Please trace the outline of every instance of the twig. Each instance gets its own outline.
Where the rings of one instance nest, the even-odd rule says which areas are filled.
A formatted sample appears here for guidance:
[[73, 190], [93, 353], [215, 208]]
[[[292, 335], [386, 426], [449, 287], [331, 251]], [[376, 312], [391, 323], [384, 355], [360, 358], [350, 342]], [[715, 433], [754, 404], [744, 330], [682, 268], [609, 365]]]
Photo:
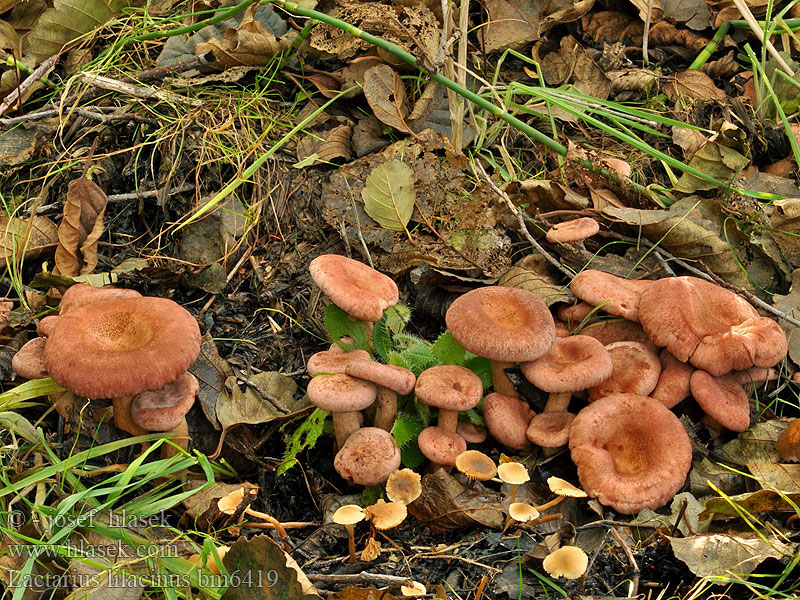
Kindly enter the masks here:
[[[670, 532], [670, 536], [674, 537], [679, 530], [679, 525], [680, 521], [684, 518], [685, 512], [687, 508], [688, 503], [685, 497], [681, 499], [680, 506], [675, 522]], [[688, 525], [688, 519], [687, 521], [687, 527]]]
[[11, 92], [8, 94], [0, 105], [0, 116], [23, 95], [22, 94], [44, 75], [50, 69], [54, 66], [60, 55], [55, 55], [46, 59], [24, 80]]
[[166, 102], [172, 102], [195, 107], [203, 106], [204, 102], [200, 100], [195, 100], [162, 90], [157, 90], [138, 85], [127, 83], [107, 77], [95, 74], [85, 73], [79, 76], [86, 82], [99, 88], [124, 94], [143, 99], [154, 99]]
[[545, 250], [531, 235], [526, 225], [521, 211], [515, 206], [506, 193], [497, 186], [478, 162], [472, 160], [473, 171], [477, 171], [476, 175], [480, 174], [487, 182], [493, 190], [497, 194], [502, 198], [512, 213], [517, 219], [519, 226], [521, 232], [532, 246], [552, 264], [568, 277], [571, 279], [575, 274], [565, 267]]
[[733, 0], [734, 5], [740, 12], [752, 31], [760, 41], [762, 40], [770, 54], [781, 68], [784, 71], [792, 78], [795, 74], [792, 68], [786, 62], [774, 46], [769, 39], [765, 39], [765, 33], [760, 27], [758, 22], [744, 0]]
[[289, 414], [291, 411], [285, 406], [272, 394], [244, 375], [240, 374], [237, 378], [256, 391], [265, 399], [271, 403], [275, 409], [284, 414]]
[[610, 530], [611, 535], [622, 548], [628, 560], [633, 568], [634, 574], [631, 583], [628, 596], [630, 598], [635, 598], [638, 594], [640, 571], [639, 567], [629, 547], [621, 537], [616, 529], [612, 527]]
[[409, 586], [413, 585], [413, 580], [407, 577], [365, 572], [353, 574], [319, 574], [305, 573], [309, 580], [324, 583], [341, 583], [345, 584], [360, 583], [374, 583], [379, 585], [394, 586]]

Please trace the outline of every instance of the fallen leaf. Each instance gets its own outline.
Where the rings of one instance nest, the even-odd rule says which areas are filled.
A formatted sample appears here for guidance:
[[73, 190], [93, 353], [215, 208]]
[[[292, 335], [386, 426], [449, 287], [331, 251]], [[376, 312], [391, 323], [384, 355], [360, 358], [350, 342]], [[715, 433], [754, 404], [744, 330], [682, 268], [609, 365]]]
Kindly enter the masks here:
[[[210, 510], [216, 510], [217, 513], [221, 512], [217, 506], [217, 501], [239, 490], [244, 489], [244, 497], [252, 498], [258, 491], [260, 487], [256, 485], [245, 481], [231, 484], [216, 482], [207, 488], [203, 489], [184, 499], [182, 503], [185, 508], [185, 514], [193, 521], [198, 519], [202, 515]], [[202, 487], [206, 483], [198, 481], [193, 481], [186, 485], [191, 489], [198, 487]]]
[[704, 0], [661, 0], [661, 7], [663, 11], [663, 16], [674, 23], [684, 24], [688, 27], [697, 31], [701, 31], [710, 26], [710, 13], [707, 5]]
[[4, 175], [8, 174], [5, 169], [23, 164], [30, 160], [43, 146], [52, 140], [53, 128], [48, 126], [35, 123], [28, 123], [0, 131], [0, 167], [4, 169]]
[[709, 76], [701, 71], [692, 69], [674, 74], [670, 81], [664, 84], [662, 89], [671, 99], [675, 100], [682, 96], [703, 100], [721, 100], [727, 97], [727, 94], [717, 87]]
[[368, 215], [383, 227], [395, 231], [404, 231], [410, 219], [414, 209], [416, 197], [414, 186], [414, 175], [411, 169], [400, 160], [390, 160], [378, 166], [371, 171], [367, 178], [361, 193], [364, 204], [364, 208]]
[[765, 489], [778, 491], [786, 493], [800, 494], [800, 465], [796, 464], [778, 464], [748, 463], [747, 466], [758, 484]]
[[311, 404], [305, 396], [295, 400], [294, 396], [298, 385], [291, 379], [277, 372], [271, 371], [251, 375], [242, 392], [235, 376], [229, 376], [224, 384], [231, 389], [230, 396], [219, 396], [216, 405], [216, 416], [221, 425], [226, 428], [236, 424], [259, 424], [278, 419], [294, 418], [310, 408]]
[[107, 202], [106, 193], [96, 184], [83, 176], [70, 182], [63, 210], [63, 218], [58, 230], [58, 246], [55, 252], [55, 264], [53, 273], [72, 277], [89, 274], [93, 271], [98, 261], [98, 241], [104, 230], [103, 217]]
[[382, 64], [367, 69], [364, 75], [364, 95], [374, 114], [380, 121], [400, 131], [411, 133], [411, 129], [405, 121], [408, 111], [405, 102], [405, 88], [399, 74], [388, 65]]
[[51, 220], [45, 217], [35, 216], [25, 219], [0, 215], [0, 266], [4, 266], [9, 262], [18, 262], [22, 259], [34, 259], [46, 251], [54, 249], [58, 243], [58, 228]]
[[[664, 515], [656, 512], [652, 509], [646, 508], [639, 512], [630, 524], [641, 526], [647, 525], [658, 527], [670, 532], [678, 521], [677, 529], [686, 537], [692, 533], [704, 533], [710, 525], [710, 520], [700, 521], [698, 516], [704, 510], [704, 506], [695, 496], [688, 492], [683, 492], [676, 495], [670, 504], [670, 514]], [[684, 500], [686, 504], [685, 510], [683, 506]]]
[[571, 293], [568, 286], [562, 285], [550, 271], [550, 266], [544, 256], [537, 254], [530, 254], [521, 259], [504, 274], [497, 283], [497, 285], [524, 289], [533, 293], [543, 300], [548, 307], [559, 302], [570, 304], [574, 301], [574, 297]]
[[[773, 295], [773, 303], [774, 307], [782, 311], [789, 316], [798, 319], [800, 316], [800, 269], [795, 269], [792, 273], [791, 280], [792, 284], [789, 293], [785, 295]], [[778, 319], [778, 322], [786, 333], [789, 346], [789, 356], [794, 363], [800, 365], [800, 327], [788, 322], [784, 319]]]
[[775, 536], [769, 536], [764, 539], [758, 535], [754, 533], [747, 536], [738, 536], [722, 534], [697, 535], [685, 538], [668, 538], [675, 556], [686, 564], [693, 573], [699, 577], [725, 577], [733, 574], [744, 575], [751, 573], [759, 564], [768, 558], [780, 559], [794, 555], [795, 544], [786, 544]]
[[[354, 131], [350, 125], [342, 124], [323, 132], [317, 132], [304, 136], [297, 145], [296, 154], [299, 163], [294, 166], [299, 167], [301, 162], [303, 166], [309, 166], [317, 164], [331, 164], [335, 161], [349, 161], [352, 157], [352, 152], [350, 148], [350, 141]], [[312, 156], [313, 160], [309, 161]]]
[[800, 503], [800, 494], [786, 494], [778, 491], [761, 489], [755, 492], [739, 494], [725, 498], [712, 498], [706, 501], [705, 510], [698, 516], [702, 520], [711, 518], [720, 519], [741, 518], [744, 513], [783, 512], [795, 513], [797, 504]]
[[[363, 588], [357, 587], [347, 587], [329, 597], [329, 600], [397, 600], [397, 597], [383, 590], [370, 587]], [[446, 596], [436, 596], [443, 598]]]
[[551, 0], [547, 2], [541, 2], [537, 0], [488, 0], [485, 4], [488, 15], [487, 23], [480, 34], [484, 52], [488, 53], [502, 51], [510, 48], [518, 50], [530, 42], [538, 40], [545, 33], [557, 25], [578, 20], [592, 8], [595, 0]]
[[737, 438], [723, 445], [719, 452], [723, 457], [740, 464], [751, 464], [755, 463], [766, 464], [774, 464], [781, 462], [776, 449], [776, 441], [785, 425], [785, 421], [773, 420], [759, 422], [747, 430], [739, 434]]
[[202, 409], [206, 417], [214, 426], [217, 430], [221, 429], [216, 412], [217, 403], [227, 399], [227, 392], [225, 386], [226, 380], [233, 375], [233, 370], [227, 362], [220, 357], [210, 332], [206, 332], [201, 340], [200, 354], [195, 362], [190, 368], [190, 372], [197, 378], [199, 385], [198, 397]]

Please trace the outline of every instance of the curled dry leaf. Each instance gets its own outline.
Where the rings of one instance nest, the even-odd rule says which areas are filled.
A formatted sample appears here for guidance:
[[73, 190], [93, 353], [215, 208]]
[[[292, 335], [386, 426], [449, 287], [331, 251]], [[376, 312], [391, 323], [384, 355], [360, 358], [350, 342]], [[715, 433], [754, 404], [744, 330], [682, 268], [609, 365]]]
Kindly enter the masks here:
[[411, 130], [405, 120], [408, 112], [405, 102], [405, 91], [402, 80], [397, 72], [387, 65], [382, 64], [367, 69], [364, 75], [364, 94], [376, 118], [393, 128], [411, 134]]
[[55, 263], [54, 274], [73, 276], [90, 274], [98, 262], [98, 241], [104, 230], [103, 217], [107, 201], [106, 195], [98, 185], [83, 176], [70, 182], [63, 210], [63, 218], [58, 230], [58, 246], [55, 253]]
[[58, 228], [51, 220], [45, 217], [35, 216], [25, 219], [0, 215], [0, 266], [4, 266], [8, 261], [34, 258], [46, 251], [55, 248], [58, 242]]
[[543, 300], [548, 307], [558, 302], [570, 304], [575, 300], [568, 287], [560, 284], [550, 271], [550, 266], [544, 256], [536, 254], [532, 254], [523, 258], [510, 268], [499, 280], [497, 285], [524, 289], [535, 294]]
[[720, 100], [726, 98], [726, 94], [721, 89], [717, 88], [712, 79], [700, 70], [688, 70], [674, 74], [672, 79], [663, 86], [663, 90], [671, 99], [675, 99], [681, 96], [687, 96], [691, 98], [703, 100]]
[[296, 153], [299, 162], [296, 166], [310, 166], [314, 164], [329, 164], [337, 160], [349, 161], [352, 157], [351, 145], [350, 143], [353, 132], [351, 125], [343, 124], [324, 132], [316, 132], [307, 135], [301, 139], [297, 146]]

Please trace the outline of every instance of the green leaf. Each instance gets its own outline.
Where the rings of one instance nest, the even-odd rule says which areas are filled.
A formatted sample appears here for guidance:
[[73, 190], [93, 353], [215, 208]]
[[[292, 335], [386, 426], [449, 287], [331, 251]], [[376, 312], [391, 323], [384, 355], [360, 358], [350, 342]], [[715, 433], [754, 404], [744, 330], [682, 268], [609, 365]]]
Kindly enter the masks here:
[[367, 486], [362, 490], [361, 499], [361, 505], [365, 507], [375, 505], [382, 496], [383, 490], [382, 486]]
[[462, 411], [461, 415], [462, 414], [466, 415], [468, 420], [472, 425], [485, 426], [485, 421], [483, 417], [477, 410], [473, 408], [467, 411]]
[[398, 447], [402, 448], [416, 439], [424, 427], [420, 419], [412, 415], [406, 413], [400, 412], [397, 416], [391, 432]]
[[407, 364], [409, 369], [417, 376], [426, 369], [437, 364], [436, 359], [428, 345], [422, 344], [415, 344], [401, 352], [401, 356]]
[[399, 353], [395, 351], [391, 351], [387, 356], [386, 362], [389, 364], [402, 367], [410, 370], [407, 362], [403, 356]]
[[314, 447], [318, 439], [323, 432], [325, 421], [329, 413], [318, 408], [316, 408], [293, 433], [289, 436], [284, 454], [283, 461], [278, 467], [276, 471], [276, 475], [281, 475], [297, 463], [296, 457], [299, 452], [305, 449], [309, 449]]
[[448, 365], [460, 365], [463, 361], [467, 352], [453, 337], [449, 331], [444, 331], [434, 343], [432, 347], [432, 353], [441, 364]]
[[364, 208], [368, 215], [386, 229], [397, 231], [403, 231], [411, 218], [416, 200], [413, 171], [401, 161], [395, 159], [386, 162], [374, 168], [367, 178], [361, 193], [364, 204]]
[[481, 357], [475, 356], [469, 358], [464, 361], [463, 365], [471, 370], [479, 376], [485, 389], [486, 389], [492, 385], [492, 381], [491, 360]]
[[378, 356], [385, 362], [387, 362], [389, 354], [391, 351], [391, 339], [387, 325], [386, 313], [385, 312], [382, 319], [374, 324], [372, 335], [372, 341], [373, 347]]
[[411, 316], [411, 309], [407, 306], [403, 304], [398, 304], [387, 309], [384, 314], [386, 320], [386, 324], [389, 330], [394, 333], [399, 333], [403, 332], [406, 326], [410, 322]]
[[420, 450], [415, 440], [411, 443], [401, 448], [401, 461], [404, 466], [413, 469], [415, 468], [427, 460]]
[[[329, 304], [326, 308], [324, 322], [325, 327], [331, 337], [331, 339], [347, 350], [358, 349], [370, 351], [369, 343], [369, 339], [364, 322], [351, 320], [348, 314], [334, 304]], [[354, 344], [345, 344], [340, 341], [342, 336], [349, 336], [354, 340]]]

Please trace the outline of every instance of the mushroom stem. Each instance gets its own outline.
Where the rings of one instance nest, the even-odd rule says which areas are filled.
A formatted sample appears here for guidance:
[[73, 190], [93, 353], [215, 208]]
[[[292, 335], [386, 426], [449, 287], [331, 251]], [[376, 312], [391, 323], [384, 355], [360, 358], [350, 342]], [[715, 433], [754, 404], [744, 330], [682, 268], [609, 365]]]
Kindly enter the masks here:
[[516, 484], [510, 484], [511, 491], [510, 492], [510, 498], [509, 503], [511, 504], [515, 502], [516, 490]]
[[516, 363], [491, 360], [491, 364], [493, 391], [504, 395], [516, 398], [520, 398], [520, 394], [516, 389], [513, 383], [505, 372], [506, 368], [514, 367]]
[[554, 392], [549, 395], [545, 406], [542, 412], [566, 412], [570, 403], [572, 392]]
[[[191, 440], [186, 419], [184, 418], [179, 425], [165, 433], [172, 434], [169, 439], [176, 445], [183, 450], [188, 451]], [[176, 447], [168, 443], [163, 443], [161, 449], [161, 459], [166, 459], [177, 455], [179, 451]]]
[[117, 428], [130, 434], [136, 436], [147, 434], [147, 430], [141, 427], [134, 422], [131, 415], [130, 409], [134, 396], [126, 396], [111, 399], [114, 413], [114, 423]]
[[438, 427], [439, 427], [448, 431], [455, 432], [458, 424], [458, 411], [439, 408]]
[[356, 562], [355, 548], [354, 533], [354, 524], [347, 524], [345, 525], [348, 535], [349, 564], [355, 564]]
[[334, 426], [334, 431], [338, 448], [342, 448], [349, 436], [360, 428], [357, 411], [351, 411], [349, 412], [336, 412], [332, 413], [332, 417]]
[[557, 496], [554, 499], [541, 505], [535, 506], [533, 507], [540, 512], [542, 512], [562, 502], [567, 496]]
[[377, 408], [374, 421], [374, 426], [387, 431], [391, 431], [397, 414], [397, 393], [388, 388], [379, 385], [378, 389], [376, 403]]
[[274, 527], [283, 541], [284, 550], [289, 551], [291, 548], [288, 543], [287, 539], [287, 533], [284, 527], [277, 519], [266, 513], [254, 510], [248, 507], [242, 512], [250, 516], [261, 519], [266, 521]]

